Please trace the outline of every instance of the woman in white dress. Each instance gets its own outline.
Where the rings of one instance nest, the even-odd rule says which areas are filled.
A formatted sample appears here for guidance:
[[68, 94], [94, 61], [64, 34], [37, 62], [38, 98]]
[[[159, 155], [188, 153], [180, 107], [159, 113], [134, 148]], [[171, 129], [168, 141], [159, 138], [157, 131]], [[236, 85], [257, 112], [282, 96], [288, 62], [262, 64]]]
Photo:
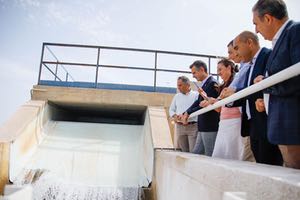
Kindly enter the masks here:
[[[213, 157], [223, 158], [226, 159], [243, 160], [244, 148], [244, 144], [241, 135], [241, 113], [239, 107], [228, 108], [224, 106], [215, 110], [220, 113], [220, 118], [219, 127], [214, 148], [212, 156]], [[220, 84], [219, 91], [220, 93], [225, 88], [229, 86], [233, 79], [235, 74], [238, 70], [236, 65], [231, 61], [227, 59], [223, 59], [218, 62], [217, 69], [218, 75], [222, 78], [223, 82], [221, 86]], [[204, 107], [214, 103], [218, 100], [210, 97], [209, 100], [205, 100], [200, 103], [201, 106]]]

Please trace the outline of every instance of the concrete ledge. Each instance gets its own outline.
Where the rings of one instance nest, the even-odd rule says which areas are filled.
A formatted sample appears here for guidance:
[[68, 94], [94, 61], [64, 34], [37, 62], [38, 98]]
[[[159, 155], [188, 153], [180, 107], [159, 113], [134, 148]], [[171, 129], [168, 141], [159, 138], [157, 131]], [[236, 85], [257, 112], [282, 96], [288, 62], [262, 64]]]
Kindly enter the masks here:
[[137, 91], [154, 92], [171, 93], [175, 94], [176, 92], [176, 88], [168, 87], [156, 87], [156, 91], [154, 90], [154, 86], [133, 85], [123, 84], [102, 83], [98, 83], [96, 87], [95, 83], [89, 82], [74, 82], [58, 81], [44, 80], [40, 80], [40, 85], [53, 86], [66, 87], [70, 87], [89, 88], [105, 89], [114, 90], [128, 90]]
[[32, 100], [38, 100], [58, 102], [75, 103], [88, 103], [92, 105], [102, 104], [103, 105], [128, 105], [159, 106], [168, 107], [170, 104], [174, 95], [174, 94], [159, 93], [155, 93], [136, 91], [114, 90], [78, 88], [61, 87], [49, 86], [43, 86], [39, 85], [33, 87], [32, 92]]
[[259, 164], [248, 162], [218, 159], [186, 153], [176, 152], [166, 152], [157, 150], [155, 153], [155, 179], [157, 198], [158, 200], [203, 199], [227, 199], [233, 197], [240, 199], [255, 200], [281, 200], [283, 199], [296, 200], [300, 199], [300, 170], [286, 168]]

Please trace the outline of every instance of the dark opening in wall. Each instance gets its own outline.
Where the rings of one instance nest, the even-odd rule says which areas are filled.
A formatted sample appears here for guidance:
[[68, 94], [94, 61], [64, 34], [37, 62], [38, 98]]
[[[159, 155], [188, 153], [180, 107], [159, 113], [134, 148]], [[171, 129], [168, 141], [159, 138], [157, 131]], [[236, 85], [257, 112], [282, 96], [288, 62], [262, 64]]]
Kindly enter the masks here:
[[50, 110], [51, 119], [57, 121], [63, 121], [82, 122], [99, 123], [120, 124], [139, 125], [143, 125], [144, 123], [147, 106], [139, 106], [117, 105], [98, 105], [94, 104], [74, 103], [49, 102], [48, 102]]

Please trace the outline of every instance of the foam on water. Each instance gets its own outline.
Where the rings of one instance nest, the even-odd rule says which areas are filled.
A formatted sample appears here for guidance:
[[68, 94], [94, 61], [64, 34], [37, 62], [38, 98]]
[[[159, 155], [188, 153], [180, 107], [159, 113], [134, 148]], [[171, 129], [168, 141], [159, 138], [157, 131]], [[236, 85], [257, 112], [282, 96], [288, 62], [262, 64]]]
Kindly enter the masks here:
[[101, 200], [109, 200], [113, 199], [118, 200], [127, 200], [140, 199], [141, 195], [140, 188], [136, 187], [112, 187], [94, 186], [90, 186], [79, 184], [66, 183], [65, 181], [57, 177], [52, 176], [51, 174], [46, 172], [46, 174], [42, 175], [33, 185], [33, 194], [34, 200], [51, 200], [55, 199], [64, 200]]

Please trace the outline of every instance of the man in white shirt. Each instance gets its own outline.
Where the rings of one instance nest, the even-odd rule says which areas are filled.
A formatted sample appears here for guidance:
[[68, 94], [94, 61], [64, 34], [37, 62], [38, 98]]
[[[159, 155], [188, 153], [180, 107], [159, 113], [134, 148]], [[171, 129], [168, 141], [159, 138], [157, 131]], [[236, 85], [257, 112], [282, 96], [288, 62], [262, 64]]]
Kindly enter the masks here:
[[184, 112], [196, 101], [198, 97], [198, 93], [194, 91], [191, 90], [190, 86], [190, 82], [188, 78], [184, 76], [180, 76], [177, 80], [177, 87], [179, 91], [174, 97], [170, 106], [169, 111], [170, 116], [171, 116], [176, 124], [175, 125], [175, 137], [173, 137], [178, 139], [175, 141], [175, 145], [177, 141], [177, 143], [178, 147], [184, 152], [190, 152], [193, 150], [195, 143], [197, 135], [197, 119], [196, 117], [189, 119], [189, 121], [187, 125], [183, 125], [178, 118], [178, 115], [182, 114]]

